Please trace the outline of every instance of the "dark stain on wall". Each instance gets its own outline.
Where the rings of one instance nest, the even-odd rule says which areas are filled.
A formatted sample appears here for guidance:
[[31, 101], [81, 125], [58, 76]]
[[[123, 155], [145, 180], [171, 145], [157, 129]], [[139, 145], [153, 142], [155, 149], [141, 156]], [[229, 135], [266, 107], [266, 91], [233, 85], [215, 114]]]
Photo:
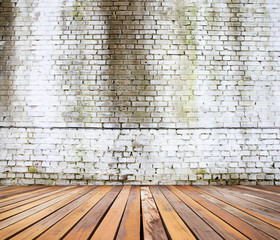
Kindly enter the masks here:
[[11, 113], [11, 103], [14, 90], [13, 87], [13, 76], [16, 69], [16, 64], [12, 64], [12, 61], [16, 61], [17, 56], [15, 55], [14, 28], [13, 23], [15, 18], [15, 14], [13, 10], [15, 9], [16, 3], [12, 2], [9, 0], [4, 0], [0, 2], [0, 64], [0, 78], [1, 82], [0, 87], [0, 102], [1, 112], [4, 113], [0, 118], [1, 122], [5, 122], [5, 121], [9, 122], [12, 121], [10, 111]]
[[139, 126], [139, 124], [145, 122], [145, 118], [149, 117], [150, 113], [146, 112], [146, 108], [150, 106], [150, 102], [154, 100], [153, 95], [154, 87], [150, 85], [150, 77], [146, 59], [148, 52], [145, 48], [145, 41], [149, 36], [143, 30], [143, 25], [140, 27], [140, 22], [147, 18], [146, 13], [145, 2], [131, 0], [126, 2], [112, 1], [102, 1], [100, 7], [103, 13], [106, 18], [105, 22], [106, 26], [106, 38], [103, 42], [103, 49], [108, 51], [106, 58], [106, 64], [107, 68], [104, 72], [104, 87], [108, 91], [104, 91], [107, 102], [107, 106], [110, 110], [110, 123], [116, 123], [115, 126], [120, 127], [125, 126], [127, 122], [132, 126]]

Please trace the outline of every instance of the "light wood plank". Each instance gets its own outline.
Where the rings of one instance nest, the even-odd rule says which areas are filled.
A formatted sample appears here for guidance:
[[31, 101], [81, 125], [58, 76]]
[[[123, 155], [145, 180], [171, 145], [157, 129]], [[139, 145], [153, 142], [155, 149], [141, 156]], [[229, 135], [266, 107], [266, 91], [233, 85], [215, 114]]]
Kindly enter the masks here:
[[25, 204], [29, 202], [31, 202], [37, 200], [36, 196], [37, 197], [41, 198], [40, 197], [45, 194], [51, 194], [55, 191], [57, 190], [61, 190], [62, 192], [63, 188], [62, 187], [58, 188], [59, 187], [49, 187], [42, 189], [35, 191], [34, 191], [28, 195], [18, 198], [17, 198], [0, 203], [0, 212], [5, 212], [3, 211], [8, 210]]
[[36, 239], [40, 240], [59, 239], [60, 239], [85, 215], [93, 206], [109, 192], [112, 188], [111, 186], [103, 186], [95, 189], [91, 192], [89, 194], [91, 197], [77, 208], [64, 218], [52, 227], [39, 237]]
[[201, 205], [213, 213], [221, 219], [226, 222], [244, 235], [251, 239], [261, 239], [272, 240], [272, 238], [247, 223], [243, 221], [219, 207], [215, 205], [198, 195], [194, 192], [195, 190], [193, 187], [189, 186], [185, 186], [183, 190], [184, 192], [185, 193]]
[[66, 194], [45, 204], [44, 206], [40, 206], [35, 209], [36, 208], [32, 209], [27, 213], [29, 214], [23, 213], [19, 214], [13, 217], [8, 219], [1, 222], [1, 227], [5, 229], [0, 230], [0, 239], [4, 239], [12, 236], [22, 230], [30, 226], [51, 214], [55, 211], [63, 207], [77, 198], [82, 196], [83, 195], [87, 192], [88, 192], [88, 187], [83, 187], [85, 188], [77, 188]]
[[196, 239], [192, 233], [175, 211], [157, 187], [153, 186], [154, 187], [150, 187], [153, 196], [160, 213], [163, 220], [165, 226], [168, 232], [171, 239], [179, 239], [183, 240], [185, 239], [194, 240]]
[[233, 214], [237, 217], [255, 227], [259, 229], [265, 233], [275, 238], [276, 240], [280, 235], [280, 230], [277, 228], [267, 223], [262, 221], [259, 219], [254, 217], [243, 211], [228, 204], [227, 204], [220, 200], [204, 192], [200, 189], [195, 187], [196, 193], [220, 207], [225, 210]]
[[194, 211], [218, 233], [224, 238], [228, 240], [245, 239], [249, 239], [246, 237], [238, 231], [222, 220], [206, 209], [191, 198], [182, 192], [180, 187], [169, 186], [169, 189], [176, 195], [186, 204]]
[[91, 239], [96, 240], [112, 240], [114, 239], [121, 220], [122, 215], [128, 198], [131, 187], [132, 186], [124, 186], [107, 214], [96, 231], [95, 232]]
[[156, 206], [151, 193], [149, 187], [141, 187], [141, 193], [142, 213], [143, 229], [144, 239], [147, 240], [168, 240], [168, 238], [164, 228], [163, 224]]
[[255, 204], [249, 202], [245, 202], [238, 198], [231, 195], [229, 196], [225, 193], [228, 191], [224, 191], [227, 189], [221, 189], [218, 192], [219, 188], [214, 187], [216, 188], [206, 187], [200, 186], [199, 188], [212, 196], [217, 198], [228, 204], [245, 212], [257, 218], [274, 226], [278, 228], [280, 228], [280, 222], [260, 214], [263, 212], [258, 210], [258, 206]]
[[160, 189], [165, 196], [176, 211], [186, 224], [192, 231], [198, 239], [203, 240], [215, 239], [216, 240], [222, 240], [223, 238], [214, 231], [210, 226], [185, 204], [173, 193], [164, 186], [161, 186]]
[[0, 221], [17, 214], [23, 212], [27, 210], [35, 207], [58, 197], [63, 195], [69, 191], [69, 189], [65, 188], [67, 189], [56, 190], [58, 191], [53, 192], [53, 194], [46, 196], [43, 198], [39, 198], [38, 200], [26, 203], [26, 204], [9, 210], [4, 212], [0, 213]]
[[[37, 237], [43, 233], [48, 229], [54, 225], [66, 216], [72, 212], [78, 207], [90, 198], [91, 196], [90, 194], [92, 190], [96, 189], [94, 187], [90, 189], [81, 197], [77, 198], [73, 201], [65, 206], [56, 211], [50, 215], [44, 218], [40, 221], [31, 226], [25, 230], [16, 235], [13, 239], [14, 240], [26, 240], [33, 239]], [[71, 238], [74, 239], [83, 239], [81, 238]]]
[[84, 240], [88, 239], [91, 235], [96, 229], [98, 225], [117, 196], [122, 188], [121, 186], [114, 186], [112, 190], [100, 201], [85, 215], [63, 239], [66, 240], [71, 240], [75, 239]]

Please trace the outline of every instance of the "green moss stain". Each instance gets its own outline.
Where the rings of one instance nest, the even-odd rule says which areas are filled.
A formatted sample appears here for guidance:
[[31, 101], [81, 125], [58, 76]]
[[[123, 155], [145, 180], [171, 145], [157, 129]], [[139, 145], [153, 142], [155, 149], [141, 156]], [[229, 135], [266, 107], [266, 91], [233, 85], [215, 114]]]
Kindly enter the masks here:
[[207, 174], [207, 170], [205, 169], [198, 169], [196, 172], [196, 174]]
[[196, 100], [195, 91], [197, 84], [197, 77], [196, 73], [197, 65], [197, 44], [195, 38], [196, 36], [194, 32], [196, 31], [197, 25], [198, 9], [195, 3], [189, 4], [187, 6], [185, 1], [178, 1], [175, 8], [176, 12], [175, 11], [176, 17], [174, 23], [177, 26], [175, 27], [180, 29], [180, 39], [182, 43], [180, 43], [186, 47], [185, 56], [187, 56], [187, 60], [183, 63], [182, 70], [181, 78], [183, 82], [182, 86], [185, 91], [185, 95], [181, 96], [181, 101], [176, 103], [176, 109], [177, 117], [189, 127], [197, 123], [198, 119], [196, 105]]
[[35, 167], [29, 167], [28, 170], [29, 173], [37, 173], [37, 168]]

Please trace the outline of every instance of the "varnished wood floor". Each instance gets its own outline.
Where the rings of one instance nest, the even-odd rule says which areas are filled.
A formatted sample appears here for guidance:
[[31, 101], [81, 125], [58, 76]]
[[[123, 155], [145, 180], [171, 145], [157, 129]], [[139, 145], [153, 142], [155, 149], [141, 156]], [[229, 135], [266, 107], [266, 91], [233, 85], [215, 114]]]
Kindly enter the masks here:
[[280, 187], [272, 186], [233, 186], [229, 187], [221, 186], [202, 186], [198, 187], [184, 186], [151, 186], [147, 187], [131, 186], [33, 186], [11, 187], [0, 187], [0, 239], [46, 239], [50, 240], [61, 239], [102, 239], [106, 240], [115, 239], [127, 239], [131, 240], [144, 239], [203, 239], [208, 240], [231, 239], [280, 239]]

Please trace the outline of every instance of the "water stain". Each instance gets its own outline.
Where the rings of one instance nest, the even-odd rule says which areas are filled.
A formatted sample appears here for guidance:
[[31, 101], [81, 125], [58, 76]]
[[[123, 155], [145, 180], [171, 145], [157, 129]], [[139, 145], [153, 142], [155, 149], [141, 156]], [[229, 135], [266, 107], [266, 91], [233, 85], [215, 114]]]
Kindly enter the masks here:
[[0, 48], [1, 52], [0, 57], [0, 78], [1, 82], [0, 89], [1, 91], [0, 104], [2, 115], [4, 117], [0, 117], [2, 123], [6, 122], [11, 124], [12, 120], [12, 104], [14, 92], [14, 88], [13, 84], [14, 78], [14, 74], [17, 67], [14, 62], [18, 59], [15, 52], [15, 43], [13, 39], [15, 34], [14, 25], [16, 14], [14, 10], [16, 3], [10, 0], [6, 1], [0, 1], [0, 27], [1, 31], [0, 40]]

